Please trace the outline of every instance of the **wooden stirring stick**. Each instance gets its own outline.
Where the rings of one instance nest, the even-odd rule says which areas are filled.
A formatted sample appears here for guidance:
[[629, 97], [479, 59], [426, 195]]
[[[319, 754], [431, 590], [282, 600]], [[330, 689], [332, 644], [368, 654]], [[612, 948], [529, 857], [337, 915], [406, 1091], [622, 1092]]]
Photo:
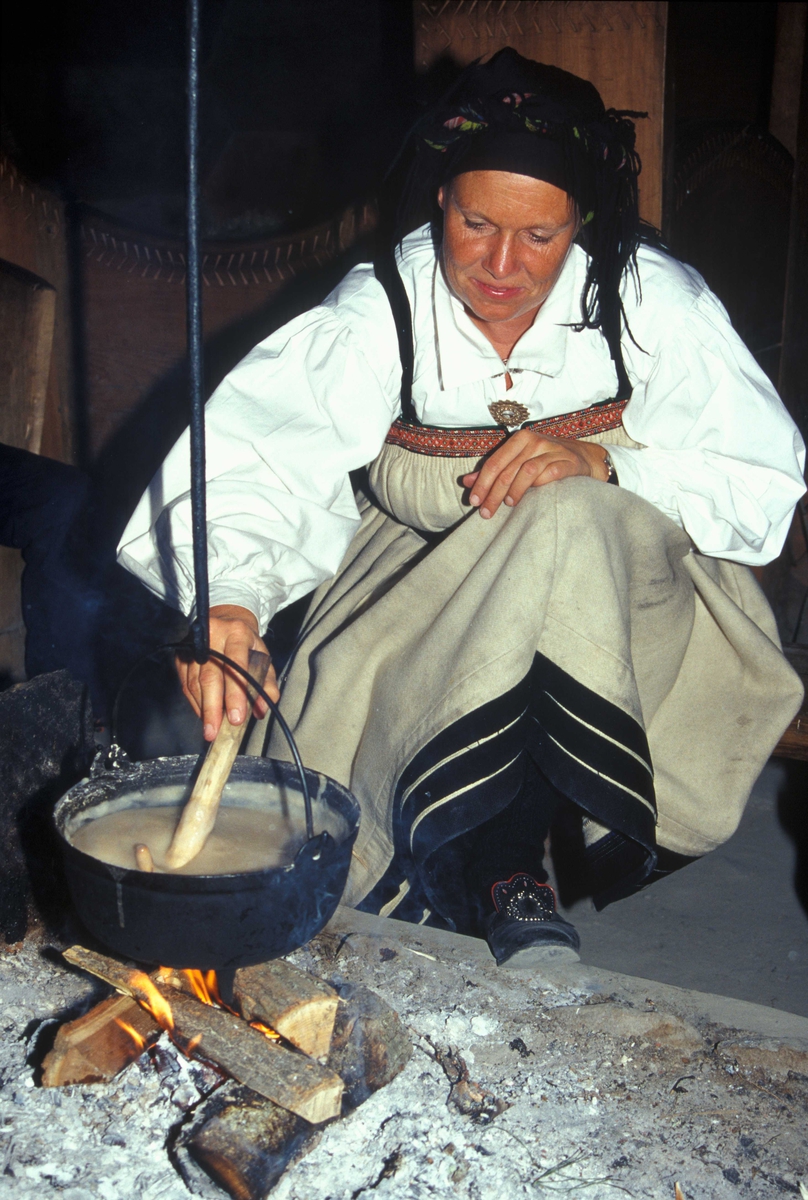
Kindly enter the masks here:
[[153, 859], [149, 847], [144, 843], [138, 843], [134, 845], [134, 851], [137, 868], [141, 871], [152, 873], [154, 869]]
[[[232, 726], [225, 712], [218, 734], [209, 749], [191, 796], [184, 809], [165, 858], [168, 867], [175, 869], [183, 866], [196, 857], [203, 847], [215, 824], [222, 793], [245, 732], [245, 724]], [[262, 686], [270, 666], [270, 657], [257, 651], [250, 651], [247, 670]], [[248, 688], [248, 715], [255, 696], [252, 690]]]

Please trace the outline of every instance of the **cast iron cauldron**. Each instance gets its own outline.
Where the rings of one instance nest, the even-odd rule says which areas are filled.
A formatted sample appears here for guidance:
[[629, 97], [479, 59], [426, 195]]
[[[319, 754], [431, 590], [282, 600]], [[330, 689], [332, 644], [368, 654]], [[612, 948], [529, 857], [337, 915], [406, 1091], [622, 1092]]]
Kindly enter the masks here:
[[[226, 970], [261, 962], [287, 953], [308, 941], [325, 925], [335, 911], [346, 882], [359, 820], [359, 806], [351, 794], [334, 780], [306, 768], [305, 774], [311, 797], [315, 836], [304, 843], [289, 866], [229, 875], [191, 875], [148, 873], [111, 866], [82, 852], [71, 844], [70, 836], [90, 815], [99, 816], [112, 809], [151, 805], [180, 784], [187, 800], [197, 757], [181, 756], [101, 768], [68, 791], [55, 806], [54, 821], [62, 844], [69, 888], [81, 921], [99, 940], [119, 954], [139, 961], [185, 968]], [[251, 756], [237, 756], [221, 804], [237, 803], [240, 783], [262, 784], [260, 806], [288, 806], [286, 812], [304, 811], [301, 781], [294, 764]], [[177, 803], [176, 793], [162, 803]]]

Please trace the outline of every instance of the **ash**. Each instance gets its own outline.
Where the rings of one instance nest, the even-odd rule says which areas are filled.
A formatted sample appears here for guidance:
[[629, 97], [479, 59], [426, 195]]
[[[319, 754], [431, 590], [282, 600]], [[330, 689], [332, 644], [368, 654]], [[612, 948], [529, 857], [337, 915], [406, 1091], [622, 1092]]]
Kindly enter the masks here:
[[[324, 933], [289, 959], [334, 983], [359, 982], [371, 987], [400, 1013], [416, 1048], [403, 1073], [351, 1115], [324, 1128], [313, 1149], [287, 1171], [271, 1193], [273, 1200], [408, 1200], [456, 1196], [482, 1200], [583, 1195], [598, 1200], [628, 1196], [673, 1199], [676, 1181], [687, 1200], [808, 1196], [808, 1019], [575, 965], [535, 973], [497, 970], [483, 945], [453, 935], [342, 910]], [[0, 1196], [117, 1200], [224, 1196], [182, 1150], [179, 1134], [220, 1079], [211, 1070], [182, 1058], [165, 1039], [110, 1083], [43, 1090], [36, 1083], [37, 1042], [47, 1038], [53, 1018], [75, 1017], [107, 993], [27, 943], [15, 953], [0, 956], [0, 993], [5, 1034], [0, 1051]]]
[[0, 1049], [0, 1195], [23, 1199], [56, 1195], [68, 1200], [186, 1200], [191, 1193], [172, 1164], [170, 1148], [177, 1130], [204, 1095], [221, 1082], [221, 1077], [206, 1067], [183, 1058], [164, 1035], [154, 1048], [128, 1067], [111, 1083], [52, 1088], [39, 1088], [35, 1061], [41, 1057], [42, 1044], [62, 1022], [80, 1015], [108, 994], [108, 990], [43, 956], [39, 948], [29, 945], [0, 957], [0, 995], [3, 1033]]

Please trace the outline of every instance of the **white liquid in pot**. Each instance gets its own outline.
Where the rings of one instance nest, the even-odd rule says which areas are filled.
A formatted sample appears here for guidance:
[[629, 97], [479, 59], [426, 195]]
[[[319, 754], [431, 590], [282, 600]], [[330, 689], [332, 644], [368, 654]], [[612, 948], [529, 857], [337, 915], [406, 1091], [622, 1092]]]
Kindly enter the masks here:
[[[185, 866], [169, 873], [193, 875], [231, 874], [289, 865], [306, 839], [302, 803], [292, 813], [285, 803], [260, 807], [221, 806], [213, 830], [199, 854]], [[157, 870], [168, 871], [164, 859], [183, 809], [183, 804], [144, 805], [140, 796], [140, 805], [121, 808], [121, 802], [99, 805], [99, 815], [68, 831], [69, 840], [79, 850], [109, 864], [129, 869], [136, 869], [134, 846], [142, 842], [148, 846]], [[339, 837], [341, 822], [335, 814], [327, 814], [316, 804], [315, 831], [325, 828]], [[163, 799], [168, 789], [162, 787]]]

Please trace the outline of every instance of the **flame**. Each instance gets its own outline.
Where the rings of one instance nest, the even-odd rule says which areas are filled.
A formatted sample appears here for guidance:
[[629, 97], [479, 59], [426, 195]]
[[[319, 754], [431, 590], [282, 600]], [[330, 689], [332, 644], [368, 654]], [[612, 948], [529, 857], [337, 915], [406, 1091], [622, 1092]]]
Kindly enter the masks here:
[[140, 1051], [146, 1049], [146, 1039], [131, 1025], [122, 1019], [116, 1018], [115, 1022], [134, 1042]]
[[[216, 972], [212, 970], [184, 969], [177, 971], [167, 967], [159, 967], [158, 978], [166, 984], [176, 986], [177, 975], [182, 977], [186, 986], [181, 990], [190, 992], [203, 1004], [217, 1008], [243, 1018], [243, 1014], [222, 1000], [219, 990]], [[172, 1036], [174, 1027], [173, 1017], [169, 1004], [147, 976], [139, 973], [134, 985], [140, 992], [138, 1001], [150, 1011], [161, 1026]], [[280, 1034], [260, 1021], [248, 1021], [250, 1026], [272, 1041], [281, 1041]], [[194, 1035], [184, 1046], [173, 1040], [189, 1058], [200, 1045], [203, 1034]]]
[[259, 1021], [251, 1021], [249, 1023], [250, 1027], [257, 1030], [270, 1040], [275, 1041], [280, 1041], [280, 1036], [276, 1031]]
[[149, 977], [144, 972], [134, 972], [132, 980], [132, 987], [140, 1004], [149, 1010], [161, 1028], [170, 1033], [174, 1030], [174, 1020], [170, 1005]]
[[210, 970], [204, 973], [196, 969], [186, 969], [179, 972], [188, 983], [193, 993], [200, 1002], [209, 1006], [228, 1008], [220, 997], [215, 970]]

